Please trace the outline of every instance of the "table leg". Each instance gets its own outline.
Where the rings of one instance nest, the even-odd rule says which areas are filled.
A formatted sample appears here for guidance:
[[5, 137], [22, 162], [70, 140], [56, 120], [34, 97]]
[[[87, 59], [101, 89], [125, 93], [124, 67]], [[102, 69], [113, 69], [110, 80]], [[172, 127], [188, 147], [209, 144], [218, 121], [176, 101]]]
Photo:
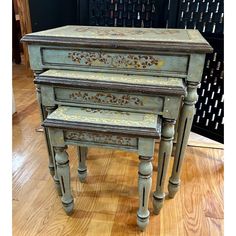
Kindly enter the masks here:
[[[49, 133], [47, 128], [44, 128], [44, 135], [47, 147], [48, 153], [48, 162], [49, 162], [48, 166], [50, 173], [53, 178], [56, 188], [58, 195], [60, 196], [62, 195], [59, 180], [57, 174], [57, 168], [55, 160], [55, 154], [52, 146], [50, 140]], [[56, 106], [50, 106], [46, 107], [42, 105], [41, 89], [39, 85], [36, 85], [37, 97], [38, 102], [40, 110], [41, 116], [41, 120], [44, 121], [50, 113], [52, 113], [56, 108]]]
[[165, 195], [164, 191], [164, 187], [169, 161], [171, 155], [173, 143], [174, 129], [175, 120], [172, 120], [163, 118], [163, 121], [161, 139], [159, 148], [158, 163], [158, 170], [156, 188], [155, 192], [153, 194], [153, 200], [154, 214], [159, 214], [164, 202]]
[[[48, 130], [49, 129], [45, 128], [45, 135], [48, 148], [49, 152], [49, 160], [50, 158], [49, 164], [52, 165], [53, 163], [54, 171], [54, 175], [53, 177], [55, 185], [56, 188], [59, 196], [63, 195], [62, 194], [61, 188], [59, 180], [57, 171], [57, 167], [55, 159], [55, 155], [54, 150], [51, 144]], [[46, 112], [45, 119], [46, 117], [46, 116], [52, 113], [56, 108], [55, 106], [48, 106], [45, 108]], [[52, 160], [52, 164], [51, 162]]]
[[72, 198], [70, 183], [70, 172], [68, 156], [67, 152], [65, 151], [66, 147], [54, 147], [55, 153], [55, 157], [57, 168], [58, 177], [59, 179], [62, 192], [62, 197], [61, 199], [63, 206], [64, 209], [68, 215], [72, 213], [74, 205], [73, 196]]
[[137, 223], [140, 229], [143, 230], [145, 229], [149, 222], [149, 217], [150, 213], [148, 209], [148, 204], [151, 187], [152, 181], [152, 179], [151, 179], [153, 167], [151, 162], [153, 158], [144, 156], [139, 156], [140, 161], [139, 166], [139, 177], [138, 182], [139, 202], [139, 208], [137, 214]]
[[[50, 173], [53, 178], [59, 197], [60, 196], [62, 195], [59, 180], [57, 174], [55, 159], [55, 154], [52, 146], [50, 142], [49, 133], [47, 128], [44, 128], [44, 133], [47, 147], [48, 153], [48, 155], [49, 165], [48, 165]], [[55, 106], [49, 107], [45, 107], [42, 105], [41, 98], [41, 89], [39, 85], [36, 85], [37, 97], [38, 103], [40, 108], [41, 118], [42, 121], [46, 119], [47, 115], [54, 111], [56, 107]]]
[[[46, 127], [44, 130], [45, 138], [47, 146], [49, 161], [49, 170], [52, 177], [54, 176], [55, 172], [55, 167], [53, 159], [52, 150], [50, 144], [49, 146], [50, 140], [49, 142], [49, 137]], [[41, 90], [40, 86], [36, 85], [37, 99], [40, 110], [41, 120], [43, 121], [46, 117], [46, 111], [43, 107], [41, 101]]]
[[87, 176], [87, 171], [86, 160], [88, 148], [86, 147], [77, 146], [78, 160], [79, 164], [78, 165], [78, 174], [80, 182], [84, 182]]
[[171, 176], [169, 180], [168, 190], [169, 192], [169, 197], [172, 198], [174, 197], [178, 190], [180, 185], [180, 177], [182, 165], [187, 144], [195, 112], [195, 104], [198, 98], [197, 92], [198, 82], [188, 82], [187, 85], [187, 95], [184, 100], [184, 104], [181, 111], [180, 122], [178, 132], [178, 137], [177, 141], [173, 167]]

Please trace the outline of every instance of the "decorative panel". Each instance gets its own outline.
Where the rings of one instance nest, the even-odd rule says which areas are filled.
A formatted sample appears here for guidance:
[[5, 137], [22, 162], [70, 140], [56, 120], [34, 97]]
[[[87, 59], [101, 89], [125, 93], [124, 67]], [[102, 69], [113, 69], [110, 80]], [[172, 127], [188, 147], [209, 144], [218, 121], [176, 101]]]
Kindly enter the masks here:
[[72, 131], [66, 130], [68, 131], [64, 131], [64, 135], [66, 142], [71, 141], [77, 141], [83, 143], [88, 143], [96, 145], [100, 145], [102, 144], [106, 145], [110, 145], [129, 148], [132, 149], [137, 149], [138, 147], [138, 142], [137, 138], [122, 136], [111, 134], [104, 134], [85, 131]]

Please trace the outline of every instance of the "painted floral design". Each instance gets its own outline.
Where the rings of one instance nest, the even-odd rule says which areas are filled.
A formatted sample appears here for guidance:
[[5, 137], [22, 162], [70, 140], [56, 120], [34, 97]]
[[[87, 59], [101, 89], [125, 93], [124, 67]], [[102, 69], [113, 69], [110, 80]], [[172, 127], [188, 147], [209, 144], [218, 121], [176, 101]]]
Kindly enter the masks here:
[[69, 140], [73, 140], [91, 142], [109, 144], [113, 144], [125, 146], [135, 146], [136, 142], [132, 142], [132, 140], [135, 141], [137, 140], [129, 137], [125, 137], [108, 134], [96, 134], [89, 132], [74, 132], [68, 131], [66, 132], [65, 133], [65, 138]]
[[180, 33], [181, 32], [177, 29], [172, 29], [168, 30], [164, 29], [147, 29], [149, 30], [141, 29], [134, 29], [136, 28], [128, 29], [118, 29], [120, 28], [113, 29], [109, 27], [108, 28], [96, 27], [85, 27], [81, 26], [79, 27], [74, 29], [74, 31], [81, 33], [85, 35], [88, 34], [88, 35], [92, 35], [96, 37], [99, 36], [99, 37], [103, 36], [106, 37], [115, 36], [128, 37], [128, 38], [134, 35], [136, 36], [139, 35], [147, 35], [154, 37], [157, 35], [171, 35]]
[[69, 58], [74, 62], [78, 63], [79, 64], [91, 66], [111, 66], [117, 68], [126, 68], [143, 69], [159, 65], [159, 61], [157, 57], [155, 56], [149, 55], [127, 54], [121, 55], [123, 54], [115, 54], [98, 52], [76, 51], [78, 52], [73, 51], [75, 52], [69, 52], [68, 54], [68, 58]]
[[99, 104], [106, 104], [121, 105], [119, 106], [126, 105], [130, 105], [143, 106], [143, 102], [140, 98], [126, 94], [124, 95], [116, 95], [109, 93], [98, 92], [94, 95], [90, 94], [87, 92], [78, 91], [70, 94], [69, 97], [72, 100], [81, 100], [84, 102], [90, 102]]
[[90, 108], [82, 108], [80, 109], [90, 113], [95, 113], [106, 114], [110, 114], [108, 115], [113, 114], [126, 115], [130, 115], [130, 113], [128, 112], [115, 111], [111, 110], [96, 109], [92, 108], [94, 109]]

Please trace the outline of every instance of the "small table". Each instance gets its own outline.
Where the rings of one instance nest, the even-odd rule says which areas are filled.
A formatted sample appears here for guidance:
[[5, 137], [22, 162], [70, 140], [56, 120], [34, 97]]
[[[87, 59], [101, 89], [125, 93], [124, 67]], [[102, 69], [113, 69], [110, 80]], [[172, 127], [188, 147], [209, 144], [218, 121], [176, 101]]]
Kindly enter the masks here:
[[121, 149], [129, 151], [134, 151], [138, 153], [140, 161], [138, 174], [139, 206], [137, 214], [137, 223], [141, 230], [145, 229], [149, 222], [150, 213], [148, 209], [149, 196], [151, 188], [152, 178], [152, 161], [154, 152], [155, 138], [160, 138], [161, 120], [156, 114], [144, 114], [136, 112], [128, 112], [109, 110], [87, 108], [64, 106], [60, 106], [44, 120], [43, 125], [48, 128], [51, 143], [56, 154], [55, 159], [61, 188], [62, 196], [61, 200], [64, 208], [68, 215], [73, 211], [73, 197], [70, 188], [70, 176], [68, 155], [65, 150], [67, 145], [79, 145], [81, 150], [78, 171], [80, 179], [85, 179], [87, 170], [86, 163], [86, 148], [93, 146]]

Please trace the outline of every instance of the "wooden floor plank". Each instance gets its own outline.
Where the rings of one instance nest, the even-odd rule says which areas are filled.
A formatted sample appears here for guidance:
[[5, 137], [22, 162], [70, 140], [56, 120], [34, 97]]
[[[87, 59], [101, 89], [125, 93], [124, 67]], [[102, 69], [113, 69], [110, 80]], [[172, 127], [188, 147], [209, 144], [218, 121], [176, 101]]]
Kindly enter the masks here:
[[[17, 236], [26, 235], [58, 236], [65, 235], [160, 235], [168, 236], [189, 235], [223, 235], [224, 225], [224, 210], [223, 195], [224, 173], [224, 151], [220, 149], [196, 147], [187, 147], [186, 155], [183, 167], [181, 187], [179, 192], [174, 199], [167, 199], [159, 216], [153, 214], [152, 200], [151, 195], [149, 205], [151, 217], [149, 226], [145, 232], [140, 232], [136, 225], [136, 217], [138, 202], [138, 192], [137, 188], [138, 176], [138, 158], [136, 154], [117, 150], [94, 148], [89, 149], [87, 162], [88, 170], [88, 176], [85, 183], [80, 183], [77, 176], [77, 160], [75, 147], [68, 147], [70, 158], [71, 183], [75, 206], [72, 216], [67, 216], [63, 209], [58, 195], [54, 187], [54, 183], [49, 173], [46, 146], [42, 132], [36, 132], [35, 129], [40, 126], [40, 117], [32, 78], [27, 78], [23, 73], [22, 65], [13, 65], [14, 78], [13, 82], [17, 113], [13, 116], [13, 167], [12, 171], [13, 187], [13, 235]], [[153, 161], [154, 168], [152, 190], [154, 192], [157, 173], [157, 155], [159, 144], [157, 143], [155, 148], [156, 154]], [[167, 177], [171, 175], [172, 157]]]

